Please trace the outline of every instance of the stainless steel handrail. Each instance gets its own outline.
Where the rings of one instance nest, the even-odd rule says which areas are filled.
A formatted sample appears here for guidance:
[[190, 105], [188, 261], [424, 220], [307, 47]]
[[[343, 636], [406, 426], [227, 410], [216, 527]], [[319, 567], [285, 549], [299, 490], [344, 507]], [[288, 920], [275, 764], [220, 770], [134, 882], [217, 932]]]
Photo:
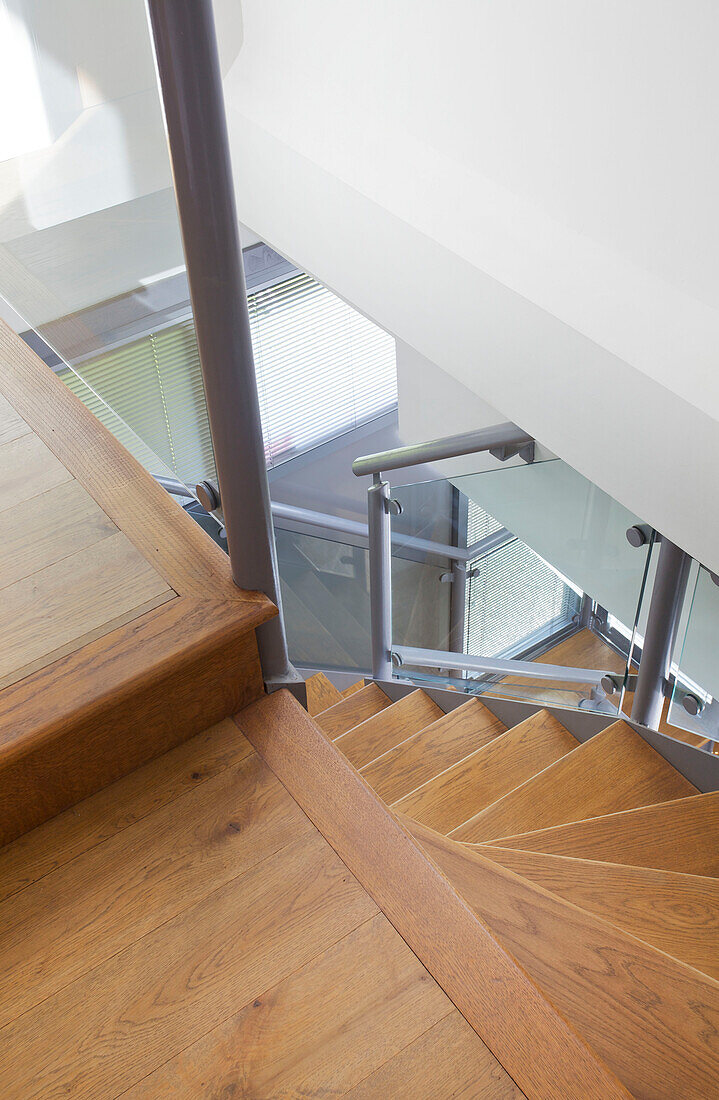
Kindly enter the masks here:
[[[326, 531], [332, 531], [368, 539], [370, 526], [361, 522], [279, 502], [271, 502], [272, 518], [283, 520]], [[466, 564], [479, 554], [483, 553], [511, 537], [506, 530], [502, 529], [466, 548], [444, 544], [416, 536], [392, 533], [392, 541], [396, 544], [419, 552], [428, 553]], [[162, 475], [153, 475], [156, 481], [172, 495], [189, 500], [197, 500], [197, 494], [193, 492], [180, 480]]]
[[492, 658], [447, 651], [425, 649], [402, 646], [391, 646], [391, 655], [399, 661], [402, 666], [407, 665], [418, 668], [446, 668], [500, 676], [524, 676], [543, 681], [559, 681], [565, 683], [599, 685], [606, 674], [606, 670], [600, 670], [544, 664], [521, 660]]
[[[357, 458], [352, 467], [355, 476], [373, 475], [373, 483], [368, 492], [368, 510], [370, 554], [369, 567], [372, 656], [372, 669], [375, 680], [391, 678], [391, 610], [392, 606], [391, 573], [388, 563], [391, 540], [391, 521], [392, 503], [389, 483], [381, 477], [384, 472], [481, 452], [489, 452], [501, 462], [519, 454], [528, 463], [533, 463], [535, 442], [532, 436], [510, 421], [501, 424], [414, 445], [397, 448]], [[475, 547], [466, 548], [467, 557], [452, 559], [466, 563], [476, 556]]]
[[534, 458], [534, 438], [510, 421], [501, 424], [465, 433], [360, 457], [353, 462], [352, 470], [356, 476], [370, 475], [476, 453], [489, 451], [502, 462], [518, 453], [530, 463]]

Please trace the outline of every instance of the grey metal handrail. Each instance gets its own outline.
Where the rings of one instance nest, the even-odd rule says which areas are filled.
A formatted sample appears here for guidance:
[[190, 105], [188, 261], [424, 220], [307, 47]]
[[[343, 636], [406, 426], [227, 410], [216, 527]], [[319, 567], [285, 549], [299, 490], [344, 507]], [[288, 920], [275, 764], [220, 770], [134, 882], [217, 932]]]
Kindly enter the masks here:
[[444, 651], [393, 645], [391, 654], [402, 665], [408, 665], [419, 668], [446, 668], [500, 676], [524, 676], [543, 681], [559, 681], [564, 683], [600, 685], [602, 680], [607, 675], [606, 670], [599, 670], [546, 664], [514, 659], [502, 659]]
[[364, 476], [487, 451], [502, 462], [518, 454], [528, 462], [534, 461], [534, 438], [510, 421], [501, 424], [469, 432], [360, 457], [353, 462], [352, 470], [356, 476]]
[[[370, 536], [368, 524], [342, 517], [279, 502], [271, 502], [272, 517], [325, 531], [332, 531], [366, 539]], [[441, 543], [416, 536], [392, 533], [392, 542], [419, 552], [434, 554], [466, 565], [476, 557], [511, 537], [505, 529], [501, 529], [465, 548]], [[155, 480], [170, 494], [185, 499], [197, 501], [199, 496], [180, 480], [162, 475], [153, 475]], [[217, 487], [213, 485], [214, 491], [219, 494]]]
[[[373, 678], [381, 680], [392, 679], [392, 666], [391, 522], [389, 517], [394, 509], [389, 483], [381, 477], [383, 472], [486, 451], [502, 462], [518, 454], [529, 464], [534, 460], [534, 439], [515, 424], [507, 422], [474, 431], [361, 457], [354, 461], [352, 468], [356, 476], [373, 475], [373, 483], [368, 491], [369, 568], [372, 661]], [[458, 590], [466, 591], [466, 585], [459, 585]]]

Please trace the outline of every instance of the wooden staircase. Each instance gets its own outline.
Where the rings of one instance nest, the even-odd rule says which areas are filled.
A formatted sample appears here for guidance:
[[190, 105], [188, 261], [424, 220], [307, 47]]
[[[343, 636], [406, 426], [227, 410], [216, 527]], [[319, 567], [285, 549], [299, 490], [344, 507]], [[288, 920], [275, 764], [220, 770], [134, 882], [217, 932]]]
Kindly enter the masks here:
[[339, 691], [322, 675], [308, 681], [308, 714], [287, 691], [264, 696], [255, 632], [277, 610], [262, 596], [235, 588], [224, 555], [12, 333], [0, 324], [0, 579], [6, 606], [0, 662], [0, 1094], [3, 1100], [56, 1098], [349, 1097], [610, 1100], [625, 1097], [703, 1100], [719, 1095], [719, 793], [702, 793], [623, 721], [580, 741], [546, 709], [508, 726], [475, 697], [447, 709], [419, 688], [393, 700], [374, 682]]
[[481, 922], [634, 1097], [709, 1098], [719, 1094], [719, 793], [701, 793], [625, 722], [617, 722], [581, 744], [550, 713], [541, 710], [509, 730], [475, 698], [438, 717], [421, 689], [392, 702], [373, 684], [317, 713], [315, 722], [358, 775], [358, 780], [371, 786], [384, 807], [416, 840]]

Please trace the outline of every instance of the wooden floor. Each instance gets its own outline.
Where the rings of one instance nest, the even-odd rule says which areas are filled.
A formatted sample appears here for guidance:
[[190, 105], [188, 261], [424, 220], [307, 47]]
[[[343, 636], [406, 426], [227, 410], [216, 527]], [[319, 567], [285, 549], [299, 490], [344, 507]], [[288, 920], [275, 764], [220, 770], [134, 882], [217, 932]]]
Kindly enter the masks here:
[[3, 1100], [64, 1097], [261, 1098], [324, 1096], [433, 1098], [460, 1097], [518, 1098], [520, 1091], [355, 878], [229, 719], [187, 742], [0, 850], [0, 1090]]
[[0, 626], [0, 688], [6, 686], [177, 596], [171, 588], [4, 397], [0, 397], [0, 591], [4, 612]]

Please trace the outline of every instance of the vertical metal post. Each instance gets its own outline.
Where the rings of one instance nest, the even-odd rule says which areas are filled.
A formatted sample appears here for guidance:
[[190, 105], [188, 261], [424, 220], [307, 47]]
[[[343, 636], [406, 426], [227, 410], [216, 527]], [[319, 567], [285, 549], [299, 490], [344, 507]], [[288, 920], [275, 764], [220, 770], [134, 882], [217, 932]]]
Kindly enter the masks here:
[[288, 661], [261, 426], [220, 70], [211, 0], [146, 0], [154, 45], [195, 324], [233, 578], [240, 588], [263, 591], [280, 609], [280, 613], [257, 631], [264, 680], [270, 687], [299, 679]]
[[662, 713], [671, 660], [689, 575], [691, 557], [663, 536], [659, 545], [659, 555], [651, 599], [635, 694], [631, 714], [632, 720], [653, 729], [658, 729]]
[[369, 563], [371, 626], [372, 672], [374, 679], [389, 680], [392, 676], [391, 650], [392, 640], [391, 540], [390, 497], [390, 487], [388, 482], [382, 480], [380, 474], [375, 474], [373, 484], [368, 491]]
[[[468, 576], [469, 563], [454, 561], [451, 570], [452, 582], [450, 596], [450, 610], [449, 651], [463, 653], [464, 648]], [[452, 487], [452, 541], [457, 547], [466, 548], [467, 544], [468, 518], [468, 500], [456, 487]], [[460, 670], [450, 670], [450, 676], [461, 679], [465, 674]]]

